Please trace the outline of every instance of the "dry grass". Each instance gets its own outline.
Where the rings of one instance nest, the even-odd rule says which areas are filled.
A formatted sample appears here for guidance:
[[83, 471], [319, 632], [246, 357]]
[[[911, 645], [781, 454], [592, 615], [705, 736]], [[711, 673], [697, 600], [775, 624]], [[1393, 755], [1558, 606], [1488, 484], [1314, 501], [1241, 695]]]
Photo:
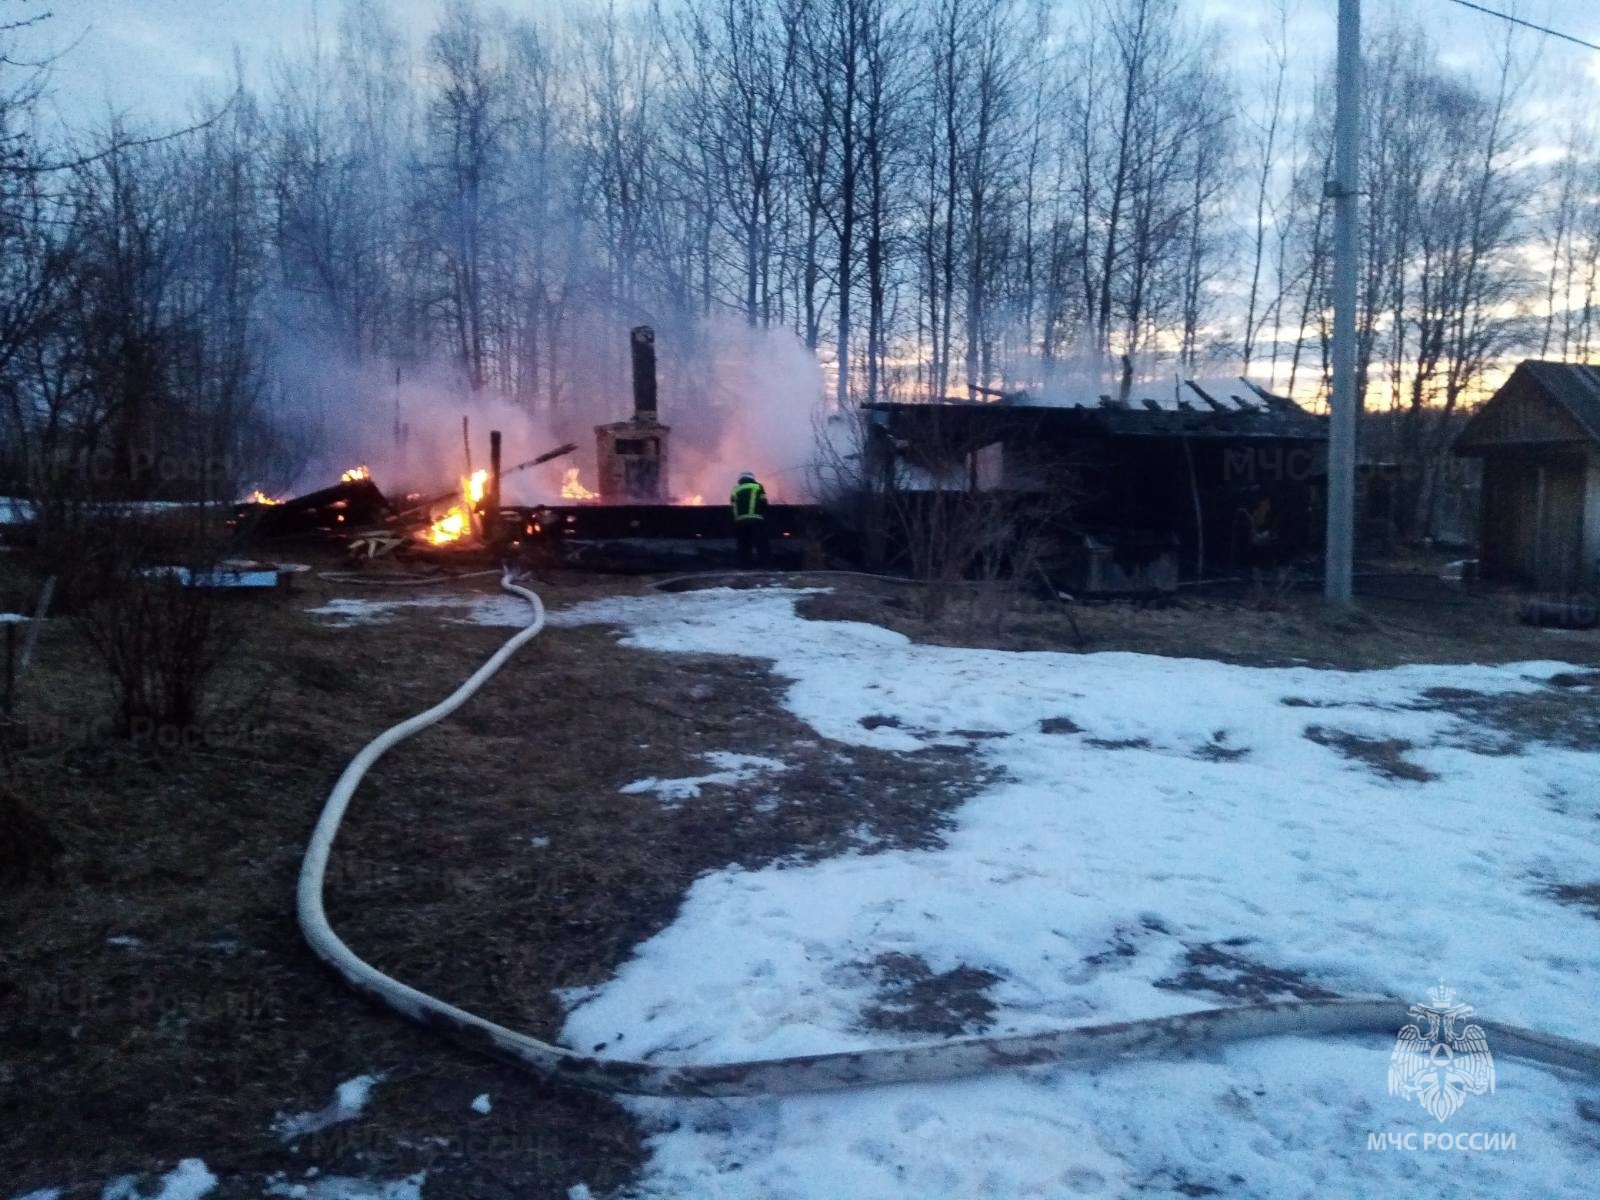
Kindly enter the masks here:
[[[289, 1167], [383, 1178], [427, 1169], [429, 1197], [559, 1197], [580, 1180], [601, 1193], [632, 1178], [644, 1154], [636, 1124], [609, 1098], [555, 1088], [470, 1056], [346, 993], [302, 946], [292, 916], [293, 885], [303, 844], [333, 778], [371, 734], [444, 694], [503, 639], [505, 631], [441, 623], [437, 610], [410, 610], [387, 624], [337, 628], [303, 610], [336, 590], [314, 582], [298, 595], [243, 599], [250, 631], [224, 682], [225, 705], [180, 754], [108, 737], [109, 694], [68, 625], [52, 624], [13, 721], [0, 727], [7, 776], [0, 832], [25, 831], [34, 868], [8, 876], [0, 905], [0, 1154], [12, 1192], [67, 1185], [71, 1200], [95, 1195], [110, 1175], [166, 1171], [180, 1156], [201, 1156], [224, 1180], [220, 1197], [258, 1196], [263, 1176]], [[332, 920], [357, 950], [410, 983], [536, 1034], [551, 1035], [562, 1019], [551, 989], [597, 983], [672, 917], [696, 875], [725, 866], [936, 843], [950, 809], [983, 783], [975, 755], [951, 749], [899, 756], [827, 743], [787, 714], [764, 662], [623, 650], [607, 629], [557, 629], [533, 643], [461, 713], [390, 755], [359, 794], [336, 855], [330, 888]], [[1600, 634], [1549, 635], [1490, 617], [1503, 607], [1493, 599], [1432, 615], [1410, 604], [1343, 628], [1324, 624], [1310, 598], [1265, 612], [1244, 601], [1192, 600], [1172, 609], [1079, 608], [1089, 650], [1126, 649], [1254, 662], [1309, 661], [1343, 666], [1553, 657], [1600, 663]], [[921, 624], [901, 587], [840, 583], [801, 606], [810, 617], [873, 620], [930, 642], [1073, 650], [1070, 623], [1048, 607], [1024, 605], [1003, 627]], [[976, 974], [946, 980], [909, 962], [878, 963], [882, 1022], [929, 1029], [982, 1027], [985, 981]], [[780, 757], [789, 770], [671, 807], [617, 789], [633, 779], [704, 774], [703, 748]], [[371, 1070], [386, 1073], [364, 1118], [287, 1147], [269, 1130], [276, 1114], [323, 1106], [336, 1083]], [[1517, 733], [1558, 735], [1594, 697], [1587, 674], [1508, 710], [1471, 696], [1434, 696], [1430, 702], [1503, 717]], [[541, 587], [550, 604], [643, 587], [643, 583], [552, 574]], [[1249, 973], [1231, 959], [1189, 964], [1208, 979]], [[495, 1097], [491, 1116], [475, 1116], [468, 1105], [482, 1091]]]
[[1268, 1003], [1289, 998], [1305, 1000], [1334, 999], [1336, 994], [1311, 983], [1303, 974], [1266, 965], [1239, 951], [1249, 940], [1240, 938], [1221, 943], [1203, 943], [1187, 946], [1181, 971], [1173, 977], [1156, 981], [1154, 986], [1165, 989], [1220, 997], [1242, 1003]]
[[1345, 731], [1329, 729], [1318, 724], [1305, 728], [1304, 736], [1315, 743], [1334, 750], [1349, 759], [1363, 764], [1386, 780], [1424, 783], [1438, 778], [1434, 773], [1407, 758], [1407, 754], [1416, 748], [1409, 740], [1373, 738]]
[[1552, 886], [1547, 890], [1550, 897], [1560, 903], [1581, 908], [1597, 919], [1600, 919], [1600, 881], [1581, 884], [1561, 884]]
[[[492, 1180], [507, 1180], [529, 1196], [559, 1196], [580, 1177], [600, 1186], [626, 1178], [639, 1158], [638, 1136], [626, 1115], [604, 1098], [535, 1086], [503, 1069], [472, 1061], [417, 1030], [375, 1012], [339, 987], [302, 947], [291, 911], [300, 850], [327, 789], [349, 755], [372, 733], [446, 691], [501, 638], [494, 630], [463, 630], [457, 637], [333, 630], [304, 614], [302, 599], [250, 600], [251, 635], [225, 685], [232, 707], [190, 734], [196, 747], [174, 754], [111, 738], [103, 722], [109, 698], [69, 626], [51, 626], [15, 721], [4, 729], [11, 775], [34, 796], [33, 809], [65, 847], [55, 881], [6, 895], [1, 977], [0, 1059], [8, 1064], [0, 1113], [0, 1161], [23, 1166], [6, 1180], [12, 1188], [68, 1185], [90, 1196], [114, 1173], [159, 1173], [183, 1156], [201, 1156], [225, 1180], [220, 1196], [258, 1196], [262, 1174], [292, 1166], [373, 1176], [428, 1169], [442, 1180], [441, 1194], [468, 1195]], [[338, 1082], [369, 1070], [389, 1073], [362, 1123], [330, 1131], [292, 1155], [269, 1129], [278, 1111], [320, 1108]], [[467, 1105], [482, 1090], [503, 1098], [490, 1117], [475, 1117]]]
[[1247, 588], [1201, 594], [1184, 593], [1164, 607], [1123, 603], [1065, 605], [1028, 596], [1011, 597], [1011, 610], [1003, 620], [971, 619], [960, 605], [937, 623], [921, 619], [913, 589], [896, 585], [843, 585], [801, 601], [798, 611], [814, 620], [861, 620], [891, 628], [920, 643], [1066, 653], [1114, 650], [1211, 659], [1254, 666], [1308, 665], [1344, 669], [1376, 669], [1407, 663], [1499, 662], [1557, 659], [1600, 666], [1600, 631], [1550, 631], [1526, 626], [1517, 621], [1517, 597], [1509, 594], [1464, 592], [1421, 573], [1413, 577], [1373, 584], [1353, 613], [1330, 615], [1316, 594], [1299, 590], [1265, 600]]
[[933, 1036], [976, 1035], [991, 1027], [995, 1005], [986, 993], [1001, 977], [982, 969], [963, 964], [942, 972], [934, 972], [922, 956], [893, 951], [877, 956], [864, 972], [874, 984], [875, 999], [862, 1013], [865, 1028]]
[[[303, 948], [291, 912], [299, 854], [331, 781], [367, 737], [448, 691], [504, 638], [506, 631], [439, 623], [437, 610], [409, 611], [388, 624], [335, 628], [303, 611], [326, 590], [316, 585], [298, 596], [248, 600], [250, 635], [224, 683], [229, 708], [182, 753], [112, 740], [101, 722], [110, 698], [68, 625], [51, 626], [4, 743], [12, 786], [62, 848], [50, 876], [10, 881], [0, 914], [0, 1155], [11, 1191], [58, 1185], [89, 1197], [116, 1173], [157, 1174], [185, 1156], [201, 1156], [224, 1181], [219, 1196], [258, 1196], [262, 1177], [285, 1168], [385, 1178], [427, 1169], [429, 1196], [561, 1197], [578, 1181], [601, 1192], [632, 1178], [643, 1153], [635, 1123], [609, 1098], [552, 1087], [469, 1055], [348, 994]], [[329, 892], [333, 923], [357, 950], [404, 980], [543, 1037], [562, 1021], [551, 989], [599, 982], [673, 915], [696, 874], [725, 866], [936, 842], [947, 812], [980, 782], [972, 755], [950, 750], [904, 757], [823, 743], [781, 709], [778, 687], [762, 662], [648, 654], [618, 647], [610, 630], [556, 630], [532, 644], [461, 713], [392, 753], [360, 792], [335, 856]], [[783, 758], [789, 770], [673, 807], [616, 789], [635, 778], [703, 775], [702, 747]], [[286, 1147], [269, 1129], [278, 1112], [321, 1108], [338, 1082], [366, 1072], [386, 1073], [364, 1117]], [[617, 587], [566, 576], [545, 592], [555, 604]], [[469, 1111], [479, 1092], [495, 1096], [490, 1116]]]

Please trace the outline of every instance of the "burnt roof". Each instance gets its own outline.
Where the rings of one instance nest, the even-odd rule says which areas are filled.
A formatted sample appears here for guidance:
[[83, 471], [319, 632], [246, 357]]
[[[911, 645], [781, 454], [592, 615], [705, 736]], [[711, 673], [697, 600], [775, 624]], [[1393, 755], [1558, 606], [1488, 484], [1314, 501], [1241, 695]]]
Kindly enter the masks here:
[[1222, 399], [1190, 383], [1191, 394], [1184, 398], [1159, 399], [1132, 397], [1126, 402], [1103, 396], [1095, 403], [1054, 404], [949, 400], [937, 402], [876, 402], [865, 406], [869, 412], [883, 413], [891, 423], [917, 424], [950, 423], [952, 433], [991, 434], [995, 439], [1022, 432], [1093, 437], [1327, 440], [1327, 418], [1313, 415], [1293, 401], [1248, 384], [1249, 395], [1231, 394]]
[[[1493, 397], [1476, 411], [1455, 442], [1457, 453], [1470, 454], [1486, 448], [1563, 443], [1600, 442], [1600, 368], [1584, 364], [1525, 359]], [[1549, 406], [1544, 417], [1538, 414], [1539, 402]]]

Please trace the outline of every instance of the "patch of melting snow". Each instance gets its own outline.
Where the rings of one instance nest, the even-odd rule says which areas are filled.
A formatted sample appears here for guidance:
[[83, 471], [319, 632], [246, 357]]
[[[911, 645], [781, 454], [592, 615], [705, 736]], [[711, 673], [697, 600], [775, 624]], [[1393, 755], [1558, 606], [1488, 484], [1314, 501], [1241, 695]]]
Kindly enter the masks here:
[[[871, 1028], [865, 1017], [890, 999], [866, 964], [889, 952], [923, 961], [930, 978], [986, 973], [994, 1034], [1186, 1013], [1250, 998], [1250, 972], [1184, 970], [1203, 947], [1227, 947], [1217, 959], [1334, 993], [1396, 995], [1395, 1030], [1442, 974], [1484, 1018], [1600, 1042], [1593, 997], [1600, 971], [1592, 919], [1526, 887], [1531, 864], [1552, 878], [1591, 878], [1593, 823], [1586, 813], [1549, 813], [1545, 796], [1600, 794], [1600, 754], [1527, 741], [1521, 755], [1485, 756], [1456, 743], [1466, 718], [1425, 702], [1431, 688], [1495, 695], [1540, 692], [1566, 663], [1410, 667], [1360, 672], [1251, 667], [1135, 654], [1014, 653], [919, 645], [878, 626], [797, 618], [794, 592], [721, 590], [600, 600], [552, 614], [552, 625], [619, 624], [624, 644], [656, 651], [748, 656], [756, 646], [788, 684], [784, 705], [823, 738], [911, 753], [975, 729], [1007, 734], [975, 740], [970, 752], [996, 769], [996, 781], [954, 812], [942, 846], [710, 872], [695, 881], [673, 923], [640, 945], [609, 982], [559, 994], [569, 1013], [562, 1040], [584, 1050], [618, 1044], [653, 1062], [716, 1062], [900, 1045], [932, 1034]], [[954, 1200], [970, 1196], [1407, 1194], [1590, 1196], [1586, 1173], [1600, 1089], [1497, 1056], [1497, 1093], [1473, 1098], [1452, 1128], [1515, 1131], [1536, 1154], [1368, 1153], [1370, 1134], [1438, 1131], [1422, 1107], [1386, 1091], [1392, 1039], [1331, 1037], [1243, 1042], [1199, 1056], [996, 1074], [948, 1083], [733, 1101], [626, 1100], [649, 1128], [651, 1158], [635, 1195]], [[1400, 784], [1336, 744], [1399, 743], [1429, 778]], [[1046, 733], [1040, 724], [1069, 711], [1078, 734]]]
[[14, 1200], [58, 1200], [62, 1194], [62, 1189], [53, 1187], [40, 1189], [15, 1197]]
[[496, 627], [527, 625], [531, 611], [525, 600], [504, 593], [484, 594], [445, 593], [388, 599], [335, 598], [320, 606], [308, 609], [308, 614], [327, 617], [332, 623], [343, 626], [386, 622], [407, 609], [444, 609], [445, 620]]
[[158, 1191], [147, 1196], [138, 1188], [138, 1177], [133, 1175], [118, 1176], [107, 1182], [101, 1192], [101, 1200], [200, 1200], [216, 1188], [218, 1179], [200, 1158], [182, 1159], [176, 1167], [161, 1178]]
[[272, 1124], [272, 1131], [285, 1140], [294, 1140], [358, 1117], [364, 1109], [374, 1086], [382, 1080], [382, 1075], [364, 1074], [339, 1084], [331, 1101], [320, 1110], [291, 1115], [279, 1114]]
[[471, 1103], [471, 1110], [481, 1115], [488, 1115], [492, 1110], [491, 1100], [489, 1094], [485, 1093], [477, 1096]]
[[199, 1200], [215, 1188], [218, 1180], [201, 1159], [183, 1159], [175, 1169], [163, 1178], [161, 1189], [153, 1200]]
[[618, 792], [627, 795], [654, 793], [665, 806], [675, 806], [687, 800], [699, 797], [702, 788], [708, 786], [730, 787], [750, 782], [763, 776], [787, 770], [787, 764], [773, 758], [712, 750], [701, 755], [718, 770], [700, 776], [672, 779], [647, 778], [624, 785]]
[[377, 1181], [345, 1176], [328, 1175], [309, 1183], [291, 1183], [279, 1176], [267, 1182], [266, 1195], [294, 1200], [421, 1200], [426, 1173], [419, 1172], [410, 1176], [388, 1181]]

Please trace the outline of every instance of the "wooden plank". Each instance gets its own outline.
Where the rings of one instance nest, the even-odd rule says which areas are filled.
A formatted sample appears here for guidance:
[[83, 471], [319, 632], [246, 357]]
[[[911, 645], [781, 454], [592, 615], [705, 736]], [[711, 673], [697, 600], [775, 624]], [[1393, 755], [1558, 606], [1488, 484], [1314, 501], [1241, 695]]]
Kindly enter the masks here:
[[1541, 446], [1588, 443], [1592, 440], [1580, 424], [1563, 408], [1530, 383], [1518, 382], [1514, 376], [1473, 418], [1456, 443], [1457, 452], [1524, 445]]

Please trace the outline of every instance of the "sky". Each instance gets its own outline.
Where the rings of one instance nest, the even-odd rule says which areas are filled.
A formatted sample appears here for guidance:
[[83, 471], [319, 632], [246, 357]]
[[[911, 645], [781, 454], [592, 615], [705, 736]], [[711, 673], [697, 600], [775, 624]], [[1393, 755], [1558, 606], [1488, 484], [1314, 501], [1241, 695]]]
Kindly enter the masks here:
[[[48, 10], [55, 14], [30, 41], [32, 49], [66, 49], [55, 68], [52, 90], [58, 111], [69, 124], [101, 122], [110, 110], [156, 118], [185, 115], [199, 91], [223, 92], [229, 87], [236, 53], [251, 84], [266, 84], [274, 63], [304, 53], [318, 24], [327, 33], [338, 20], [339, 0], [0, 0], [0, 14], [16, 15]], [[1486, 71], [1505, 24], [1445, 0], [1364, 0], [1364, 20], [1375, 25], [1394, 12], [1423, 22], [1434, 36], [1448, 64]], [[1278, 0], [1184, 0], [1191, 12], [1217, 25], [1225, 52], [1235, 59], [1242, 78], [1262, 60]], [[1289, 44], [1293, 66], [1308, 77], [1324, 69], [1333, 48], [1337, 0], [1285, 0], [1291, 11]], [[1600, 99], [1600, 54], [1524, 31], [1519, 37], [1522, 54], [1536, 66], [1536, 83], [1593, 86]], [[1591, 0], [1485, 0], [1490, 7], [1505, 7], [1524, 17], [1600, 44], [1600, 5]], [[389, 0], [390, 14], [420, 42], [442, 0]], [[541, 15], [557, 11], [547, 0], [507, 0], [498, 6], [517, 14]], [[581, 11], [583, 0], [569, 0], [567, 12]]]

